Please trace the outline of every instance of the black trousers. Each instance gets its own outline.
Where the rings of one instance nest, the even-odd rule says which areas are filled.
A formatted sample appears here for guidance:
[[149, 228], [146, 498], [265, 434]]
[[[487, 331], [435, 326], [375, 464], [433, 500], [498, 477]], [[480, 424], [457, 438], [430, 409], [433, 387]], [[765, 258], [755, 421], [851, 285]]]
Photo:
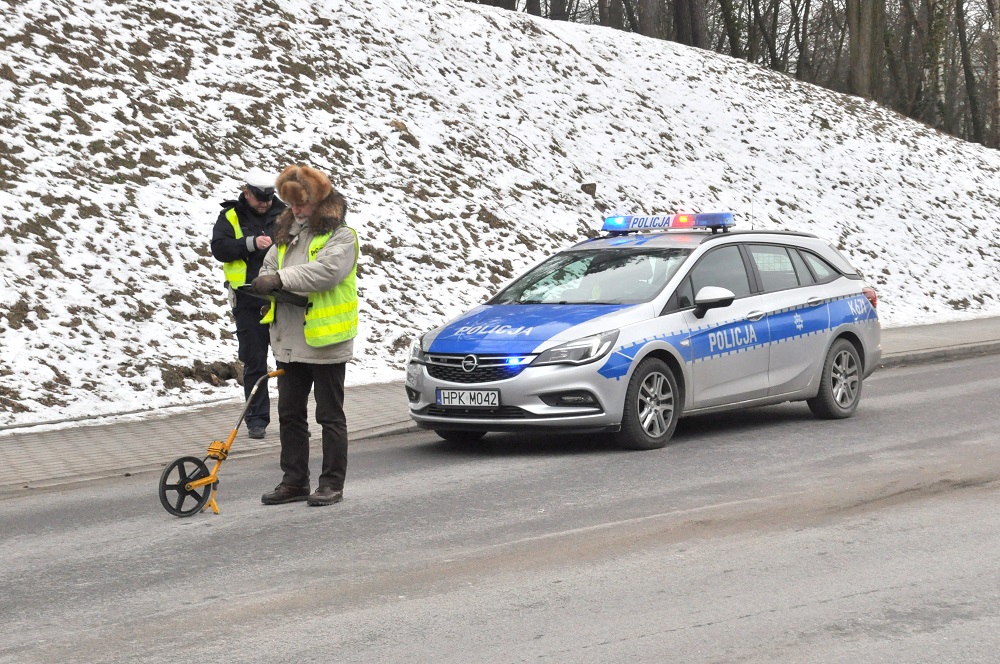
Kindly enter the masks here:
[[[243, 364], [243, 379], [245, 399], [249, 398], [250, 393], [256, 381], [268, 371], [267, 364], [269, 348], [269, 327], [260, 323], [260, 301], [256, 300], [247, 304], [239, 300], [233, 313], [236, 322], [238, 346], [238, 358]], [[259, 388], [245, 419], [248, 428], [266, 428], [270, 422], [270, 401], [266, 383]]]
[[283, 473], [282, 483], [293, 486], [309, 486], [309, 449], [307, 400], [311, 389], [315, 386], [316, 422], [321, 426], [323, 459], [318, 485], [343, 490], [347, 466], [348, 439], [346, 418], [344, 408], [346, 364], [280, 363], [276, 365], [286, 373], [278, 378], [278, 411], [281, 443], [280, 466]]

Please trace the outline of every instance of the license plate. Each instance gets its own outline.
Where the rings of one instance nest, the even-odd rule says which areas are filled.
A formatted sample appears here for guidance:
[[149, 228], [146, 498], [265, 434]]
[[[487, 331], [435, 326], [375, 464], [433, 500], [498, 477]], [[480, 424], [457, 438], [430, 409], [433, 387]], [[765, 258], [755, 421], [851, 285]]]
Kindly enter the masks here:
[[499, 390], [465, 390], [437, 389], [437, 404], [444, 406], [477, 407], [499, 407], [500, 394]]

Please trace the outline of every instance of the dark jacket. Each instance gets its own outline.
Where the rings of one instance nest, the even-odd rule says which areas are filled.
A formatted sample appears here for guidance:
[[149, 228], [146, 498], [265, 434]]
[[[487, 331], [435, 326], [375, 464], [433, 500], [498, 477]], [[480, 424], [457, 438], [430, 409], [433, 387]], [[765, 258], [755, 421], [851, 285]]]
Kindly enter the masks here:
[[[222, 210], [214, 226], [211, 244], [211, 254], [222, 263], [237, 260], [244, 260], [247, 264], [247, 284], [257, 277], [267, 251], [255, 249], [254, 237], [261, 235], [267, 235], [273, 239], [275, 232], [275, 220], [286, 208], [285, 204], [275, 197], [271, 206], [264, 215], [258, 215], [254, 209], [248, 205], [242, 193], [237, 201], [229, 200], [221, 204]], [[264, 302], [247, 294], [236, 292], [235, 306], [251, 306], [259, 309]], [[234, 206], [244, 238], [236, 239], [233, 228], [226, 217], [226, 212]], [[224, 281], [220, 264], [218, 276]]]

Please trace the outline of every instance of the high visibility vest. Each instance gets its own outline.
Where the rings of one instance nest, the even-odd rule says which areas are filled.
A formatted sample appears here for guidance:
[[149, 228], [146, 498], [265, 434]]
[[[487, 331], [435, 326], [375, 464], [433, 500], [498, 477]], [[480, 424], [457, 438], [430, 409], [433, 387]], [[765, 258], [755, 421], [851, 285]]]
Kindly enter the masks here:
[[[223, 266], [226, 282], [234, 289], [238, 288], [246, 283], [247, 273], [247, 264], [243, 259], [238, 259], [233, 261], [225, 262]], [[231, 207], [226, 213], [226, 218], [233, 227], [236, 240], [244, 238], [235, 209]]]
[[[354, 236], [355, 260], [350, 273], [335, 287], [327, 291], [308, 294], [308, 305], [306, 309], [304, 333], [306, 344], [315, 347], [321, 347], [348, 340], [356, 336], [358, 328], [358, 302], [356, 282], [356, 272], [359, 249], [356, 231], [349, 228]], [[309, 261], [313, 261], [332, 235], [328, 233], [313, 237], [309, 246]], [[270, 324], [274, 321], [275, 303], [272, 298], [271, 306], [260, 323]], [[277, 248], [277, 256], [278, 270], [282, 268], [287, 245], [279, 244]]]

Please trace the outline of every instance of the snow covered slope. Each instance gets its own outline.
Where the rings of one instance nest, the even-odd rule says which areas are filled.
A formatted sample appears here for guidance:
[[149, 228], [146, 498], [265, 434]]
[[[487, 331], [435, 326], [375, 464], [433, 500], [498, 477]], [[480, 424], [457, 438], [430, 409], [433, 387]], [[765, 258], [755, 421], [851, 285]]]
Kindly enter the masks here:
[[878, 290], [883, 324], [893, 326], [999, 314], [997, 253], [1000, 153], [947, 137], [872, 104], [799, 83], [745, 62], [621, 32], [561, 23], [451, 1], [269, 0], [255, 4], [181, 0], [163, 10], [162, 3], [98, 0], [25, 0], [6, 12], [0, 34], [0, 426], [241, 396], [232, 379], [237, 349], [223, 294], [221, 268], [210, 256], [207, 243], [221, 201], [236, 194], [241, 172], [254, 165], [276, 171], [295, 161], [327, 170], [349, 201], [348, 221], [361, 236], [362, 329], [348, 383], [401, 379], [409, 339], [486, 297], [526, 265], [596, 229], [604, 212], [734, 211], [741, 227], [802, 229], [837, 243]]

